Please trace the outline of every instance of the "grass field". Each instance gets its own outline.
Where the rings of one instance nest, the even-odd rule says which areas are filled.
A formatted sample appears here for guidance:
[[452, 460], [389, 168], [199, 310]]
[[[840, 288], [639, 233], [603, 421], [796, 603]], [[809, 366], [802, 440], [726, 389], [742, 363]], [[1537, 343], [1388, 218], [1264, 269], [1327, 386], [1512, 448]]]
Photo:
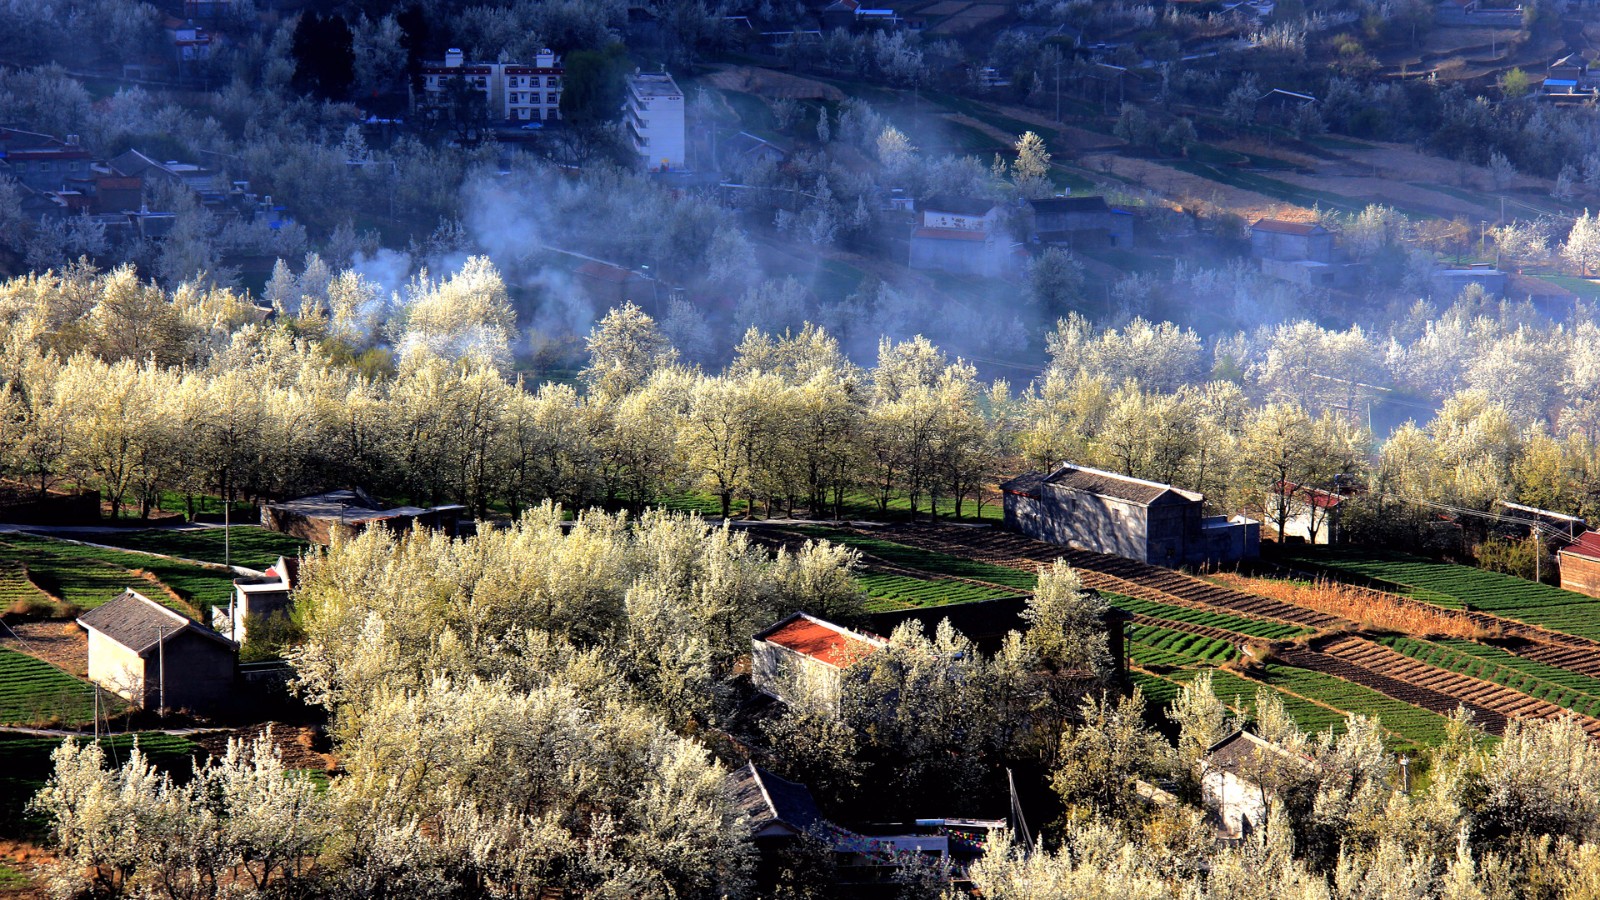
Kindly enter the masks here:
[[1600, 283], [1590, 279], [1573, 276], [1551, 275], [1540, 275], [1539, 279], [1565, 289], [1585, 299], [1590, 300], [1600, 299]]
[[1462, 606], [1583, 637], [1600, 639], [1600, 600], [1551, 586], [1461, 565], [1369, 550], [1317, 550], [1286, 548], [1285, 556], [1303, 564], [1309, 564], [1337, 573], [1378, 579], [1404, 588], [1412, 597], [1446, 606]]
[[[152, 553], [156, 553], [221, 564], [225, 560], [223, 529], [176, 531], [155, 529], [93, 536], [92, 542]], [[237, 526], [229, 529], [228, 541], [231, 545], [232, 564], [261, 569], [272, 565], [279, 556], [296, 557], [308, 547], [305, 541], [257, 526]]]
[[1005, 589], [952, 579], [924, 578], [892, 573], [866, 573], [857, 576], [857, 580], [870, 597], [866, 608], [872, 612], [901, 609], [937, 606], [990, 600], [1015, 595]]
[[0, 538], [0, 566], [19, 563], [27, 566], [33, 581], [46, 591], [83, 609], [93, 608], [111, 600], [129, 587], [187, 614], [193, 614], [135, 572], [148, 572], [204, 616], [209, 606], [226, 604], [232, 591], [232, 575], [223, 569], [209, 569], [142, 554], [102, 549], [40, 537], [12, 534]]
[[[25, 812], [27, 802], [45, 783], [51, 770], [50, 755], [62, 740], [58, 738], [0, 732], [0, 838], [38, 837], [43, 825], [35, 818]], [[114, 761], [125, 761], [136, 740], [154, 764], [179, 776], [190, 771], [192, 755], [200, 748], [183, 737], [154, 733], [118, 735], [101, 741]]]
[[1309, 628], [1237, 615], [1171, 605], [1102, 591], [1103, 596], [1114, 606], [1128, 612], [1181, 623], [1218, 628], [1272, 640], [1282, 640], [1312, 633]]
[[1237, 649], [1230, 643], [1222, 640], [1149, 625], [1132, 624], [1125, 627], [1128, 653], [1133, 660], [1141, 665], [1186, 666], [1219, 664], [1237, 658]]
[[[0, 646], [0, 724], [30, 726], [60, 725], [70, 727], [91, 722], [94, 712], [94, 693], [91, 685], [37, 658]], [[120, 699], [102, 691], [102, 703], [106, 704], [106, 711], [113, 715], [122, 708]]]

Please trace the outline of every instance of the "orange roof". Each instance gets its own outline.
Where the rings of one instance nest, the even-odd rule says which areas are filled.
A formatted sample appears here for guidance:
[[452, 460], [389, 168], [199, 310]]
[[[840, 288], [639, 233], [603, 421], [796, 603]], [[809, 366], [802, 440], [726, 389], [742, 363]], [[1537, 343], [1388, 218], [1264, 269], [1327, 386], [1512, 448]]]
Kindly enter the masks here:
[[762, 639], [842, 669], [879, 648], [880, 644], [864, 637], [806, 616], [797, 616], [761, 637]]

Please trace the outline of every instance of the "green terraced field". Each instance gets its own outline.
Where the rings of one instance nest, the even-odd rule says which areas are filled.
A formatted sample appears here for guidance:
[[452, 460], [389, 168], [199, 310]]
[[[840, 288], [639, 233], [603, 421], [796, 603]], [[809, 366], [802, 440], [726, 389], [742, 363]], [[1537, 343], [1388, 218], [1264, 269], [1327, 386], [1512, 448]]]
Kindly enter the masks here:
[[1124, 629], [1129, 655], [1137, 662], [1147, 665], [1175, 665], [1218, 664], [1236, 658], [1238, 650], [1227, 641], [1149, 625], [1130, 624]]
[[1460, 565], [1395, 554], [1378, 554], [1368, 551], [1291, 550], [1283, 554], [1300, 562], [1344, 573], [1378, 579], [1408, 588], [1411, 596], [1441, 605], [1462, 606], [1579, 636], [1600, 639], [1600, 600], [1540, 583]]
[[[215, 563], [223, 563], [225, 554], [223, 529], [180, 531], [159, 529], [141, 530], [94, 536], [92, 542], [152, 553], [157, 553]], [[257, 526], [236, 526], [228, 529], [232, 564], [261, 569], [274, 564], [279, 556], [296, 557], [307, 548], [306, 541]]]
[[1398, 652], [1433, 666], [1505, 686], [1533, 697], [1591, 717], [1600, 716], [1600, 680], [1516, 656], [1512, 654], [1464, 640], [1427, 641], [1403, 637], [1385, 637], [1378, 641]]
[[[1229, 707], [1248, 716], [1253, 716], [1256, 692], [1262, 688], [1277, 695], [1282, 702], [1286, 711], [1301, 730], [1307, 733], [1320, 733], [1332, 729], [1338, 734], [1345, 728], [1345, 714], [1225, 671], [1212, 670], [1214, 693]], [[1196, 670], [1183, 670], [1162, 676], [1141, 672], [1130, 673], [1134, 683], [1142, 689], [1159, 725], [1165, 720], [1166, 708], [1177, 696], [1182, 685], [1194, 677]], [[1170, 727], [1169, 719], [1164, 723]]]
[[[71, 727], [92, 721], [94, 706], [93, 688], [90, 684], [34, 657], [6, 648], [0, 648], [0, 724], [32, 726], [55, 724]], [[102, 703], [115, 703], [112, 714], [122, 706], [119, 699], [102, 692]]]
[[1016, 589], [1021, 592], [1031, 592], [1036, 584], [1036, 577], [1033, 573], [984, 563], [974, 560], [921, 549], [855, 533], [820, 527], [802, 527], [794, 530], [810, 537], [824, 539], [860, 550], [894, 565], [939, 575], [973, 579]]
[[[24, 812], [27, 802], [44, 785], [51, 771], [50, 755], [61, 742], [59, 738], [0, 732], [0, 838], [41, 837], [42, 823]], [[182, 737], [156, 733], [122, 734], [101, 740], [112, 762], [125, 762], [136, 739], [153, 764], [182, 777], [192, 770], [191, 759], [199, 746]]]
[[148, 581], [132, 573], [136, 570], [147, 571], [204, 614], [209, 606], [226, 604], [232, 591], [232, 575], [224, 569], [210, 569], [136, 553], [103, 549], [38, 537], [12, 534], [0, 539], [0, 563], [17, 562], [25, 564], [40, 587], [83, 609], [93, 608], [114, 598], [129, 586], [161, 603], [170, 599]]
[[866, 606], [871, 611], [939, 606], [962, 603], [977, 602], [1016, 595], [1002, 588], [950, 579], [926, 579], [891, 573], [866, 573], [855, 577], [871, 598]]
[[28, 578], [25, 570], [20, 561], [13, 559], [0, 562], [0, 612], [9, 609], [13, 604], [49, 599]]
[[1176, 622], [1218, 628], [1273, 640], [1282, 640], [1312, 633], [1310, 628], [1235, 615], [1166, 604], [1103, 591], [1102, 596], [1114, 606], [1128, 612]]
[[1419, 746], [1437, 745], [1444, 739], [1447, 720], [1443, 716], [1390, 697], [1368, 688], [1345, 681], [1334, 676], [1282, 665], [1269, 665], [1266, 670], [1265, 680], [1268, 684], [1324, 703], [1347, 712], [1362, 714], [1377, 718], [1384, 728], [1410, 743]]

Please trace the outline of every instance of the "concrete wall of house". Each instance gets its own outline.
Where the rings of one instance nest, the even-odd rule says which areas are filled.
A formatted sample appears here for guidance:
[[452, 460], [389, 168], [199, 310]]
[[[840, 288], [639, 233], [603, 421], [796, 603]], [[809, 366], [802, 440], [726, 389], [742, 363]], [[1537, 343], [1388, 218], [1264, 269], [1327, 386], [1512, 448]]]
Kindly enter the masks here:
[[169, 709], [216, 710], [232, 696], [236, 660], [235, 651], [212, 639], [190, 630], [169, 639], [164, 652], [153, 649], [147, 655], [145, 692], [147, 708], [157, 708], [162, 702], [162, 663], [166, 665], [165, 706]]
[[1253, 228], [1251, 237], [1252, 253], [1256, 257], [1283, 260], [1309, 260], [1326, 263], [1332, 261], [1332, 234], [1298, 235]]
[[761, 640], [753, 640], [751, 675], [754, 687], [784, 702], [797, 702], [808, 697], [834, 706], [838, 703], [840, 688], [840, 671], [834, 667], [777, 644]]
[[1261, 789], [1228, 771], [1213, 769], [1207, 771], [1202, 779], [1202, 796], [1205, 807], [1215, 815], [1229, 837], [1242, 837], [1250, 831], [1262, 826], [1266, 817], [1266, 806]]
[[1600, 597], [1600, 561], [1562, 551], [1559, 555], [1560, 585], [1563, 589], [1594, 597]]
[[1199, 547], [1201, 511], [1197, 502], [1170, 496], [1146, 509], [1147, 529], [1147, 549], [1145, 561], [1170, 567], [1177, 567], [1191, 561], [1196, 552], [1202, 552]]
[[97, 631], [90, 629], [87, 643], [88, 679], [120, 697], [136, 703], [142, 702], [145, 673], [145, 662], [137, 653]]
[[953, 240], [912, 236], [910, 240], [910, 253], [909, 264], [912, 269], [941, 271], [953, 274], [967, 274], [992, 277], [1002, 274], [1002, 256], [999, 243], [992, 239], [984, 241]]
[[1091, 494], [1044, 485], [1040, 489], [1042, 497], [1038, 500], [1014, 494], [1004, 495], [1006, 526], [1038, 540], [1064, 546], [1070, 546], [1149, 562], [1149, 547], [1145, 507]]
[[290, 535], [312, 543], [326, 546], [331, 544], [332, 530], [335, 520], [317, 517], [309, 517], [284, 509], [263, 505], [261, 515], [261, 525], [267, 529]]
[[241, 591], [236, 588], [236, 614], [239, 618], [236, 633], [226, 635], [242, 644], [248, 640], [248, 630], [252, 620], [287, 611], [290, 605], [290, 594], [286, 591], [257, 591], [249, 592]]

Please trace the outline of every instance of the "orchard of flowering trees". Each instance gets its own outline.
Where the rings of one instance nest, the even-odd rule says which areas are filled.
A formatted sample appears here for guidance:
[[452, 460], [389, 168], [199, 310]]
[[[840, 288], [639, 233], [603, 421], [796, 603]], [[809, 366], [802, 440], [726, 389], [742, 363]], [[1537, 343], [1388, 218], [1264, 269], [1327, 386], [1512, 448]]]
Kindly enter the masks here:
[[[1290, 322], [1202, 342], [1192, 330], [1135, 319], [1120, 329], [1097, 328], [1074, 314], [1047, 335], [1048, 366], [1024, 388], [980, 380], [975, 367], [922, 338], [880, 342], [874, 365], [858, 366], [822, 328], [745, 335], [720, 371], [686, 363], [655, 321], [631, 305], [610, 311], [588, 336], [589, 359], [576, 384], [531, 385], [511, 374], [518, 334], [505, 283], [489, 261], [475, 257], [443, 277], [423, 272], [389, 295], [356, 271], [333, 272], [314, 258], [299, 277], [281, 267], [269, 285], [275, 319], [230, 290], [185, 284], [168, 293], [122, 268], [103, 273], [82, 265], [0, 283], [0, 470], [38, 491], [69, 484], [97, 488], [114, 510], [148, 514], [163, 493], [267, 500], [351, 484], [419, 502], [460, 502], [478, 513], [519, 513], [544, 501], [637, 508], [692, 491], [710, 497], [721, 513], [836, 515], [864, 504], [971, 515], [1006, 475], [1070, 460], [1203, 491], [1214, 506], [1279, 521], [1288, 511], [1265, 494], [1277, 482], [1325, 484], [1344, 474], [1372, 484], [1347, 527], [1395, 535], [1415, 520], [1417, 499], [1485, 509], [1498, 498], [1592, 516], [1600, 509], [1600, 325], [1551, 325], [1522, 307], [1467, 297], [1444, 311], [1420, 302], [1385, 333]], [[1402, 425], [1377, 445], [1365, 429], [1368, 407], [1401, 396], [1424, 422]]]

